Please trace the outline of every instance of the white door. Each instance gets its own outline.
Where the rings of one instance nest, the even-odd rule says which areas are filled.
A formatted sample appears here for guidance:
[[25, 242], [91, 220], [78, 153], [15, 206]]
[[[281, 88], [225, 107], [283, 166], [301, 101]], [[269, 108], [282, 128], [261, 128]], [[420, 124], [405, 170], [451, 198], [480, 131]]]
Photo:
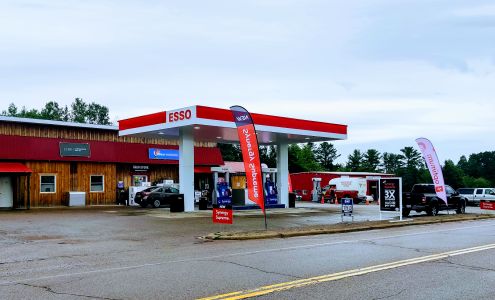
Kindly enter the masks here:
[[11, 178], [9, 177], [0, 177], [0, 208], [12, 208], [13, 206], [13, 192]]
[[494, 201], [495, 199], [495, 190], [491, 189], [485, 189], [485, 191], [484, 198], [481, 200], [487, 200]]
[[481, 201], [479, 200], [483, 200], [483, 189], [481, 188], [479, 188], [475, 190], [474, 199], [474, 203], [478, 204]]

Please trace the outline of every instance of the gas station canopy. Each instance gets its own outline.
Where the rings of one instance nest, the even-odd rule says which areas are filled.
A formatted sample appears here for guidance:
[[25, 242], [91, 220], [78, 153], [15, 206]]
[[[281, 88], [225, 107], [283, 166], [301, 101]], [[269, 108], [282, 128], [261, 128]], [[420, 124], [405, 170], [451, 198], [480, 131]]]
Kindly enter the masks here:
[[[188, 127], [193, 129], [194, 140], [203, 142], [238, 143], [238, 135], [231, 111], [227, 109], [214, 108], [198, 105], [179, 109], [140, 116], [119, 121], [119, 135], [136, 135], [146, 137], [173, 139], [179, 139], [179, 129]], [[283, 117], [252, 113], [252, 118], [255, 123], [259, 144], [266, 145], [275, 145], [280, 143], [289, 144], [347, 139], [347, 126], [343, 125]]]
[[[180, 193], [184, 194], [184, 203], [185, 211], [194, 211], [194, 142], [234, 143], [238, 143], [239, 139], [231, 110], [196, 105], [170, 111], [164, 111], [156, 113], [132, 118], [119, 121], [119, 136], [127, 135], [178, 140], [179, 144], [179, 173]], [[259, 145], [276, 145], [277, 156], [277, 183], [279, 194], [278, 203], [288, 206], [288, 179], [289, 175], [288, 162], [288, 144], [337, 140], [347, 139], [347, 126], [336, 124], [252, 113], [251, 116], [255, 125]]]

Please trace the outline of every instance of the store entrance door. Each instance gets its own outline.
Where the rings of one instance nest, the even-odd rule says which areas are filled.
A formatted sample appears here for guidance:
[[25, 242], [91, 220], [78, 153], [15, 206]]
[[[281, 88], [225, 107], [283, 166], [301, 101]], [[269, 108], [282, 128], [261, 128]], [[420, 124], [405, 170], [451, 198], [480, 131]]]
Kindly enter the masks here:
[[13, 206], [13, 193], [12, 182], [11, 177], [6, 176], [4, 177], [0, 177], [0, 208], [12, 208]]
[[378, 181], [368, 181], [369, 191], [368, 195], [372, 195], [375, 201], [378, 200]]

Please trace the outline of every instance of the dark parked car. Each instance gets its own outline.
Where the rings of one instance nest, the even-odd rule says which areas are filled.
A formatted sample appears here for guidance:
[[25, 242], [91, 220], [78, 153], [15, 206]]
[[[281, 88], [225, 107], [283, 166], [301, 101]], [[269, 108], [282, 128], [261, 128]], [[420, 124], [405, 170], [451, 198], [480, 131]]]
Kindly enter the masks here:
[[408, 216], [411, 210], [415, 210], [417, 212], [425, 212], [429, 215], [437, 215], [440, 210], [454, 209], [459, 214], [465, 213], [466, 201], [463, 197], [450, 186], [446, 185], [446, 192], [448, 207], [444, 202], [444, 201], [438, 198], [435, 191], [435, 186], [432, 184], [415, 184], [413, 187], [411, 192], [403, 193], [403, 199], [404, 203], [403, 212], [403, 216]]
[[146, 195], [141, 198], [139, 204], [143, 207], [147, 207], [150, 203], [154, 208], [158, 208], [162, 205], [166, 205], [170, 204], [171, 200], [176, 199], [179, 194], [179, 190], [173, 187], [158, 187], [150, 192]]
[[146, 207], [147, 205], [147, 204], [143, 206], [141, 203], [142, 203], [142, 201], [143, 197], [147, 196], [149, 193], [158, 188], [160, 187], [156, 186], [151, 186], [153, 187], [149, 187], [139, 192], [137, 192], [134, 198], [134, 202], [141, 205], [141, 206]]

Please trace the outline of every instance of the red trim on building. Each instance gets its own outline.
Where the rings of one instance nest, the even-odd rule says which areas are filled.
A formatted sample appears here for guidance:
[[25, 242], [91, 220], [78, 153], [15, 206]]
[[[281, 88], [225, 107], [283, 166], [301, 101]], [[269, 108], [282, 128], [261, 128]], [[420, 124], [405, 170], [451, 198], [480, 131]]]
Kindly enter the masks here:
[[[345, 125], [335, 124], [322, 122], [291, 118], [268, 115], [251, 113], [255, 125], [260, 125], [295, 129], [322, 132], [342, 134], [347, 134], [347, 126]], [[230, 110], [203, 106], [196, 106], [197, 117], [199, 118], [222, 121], [234, 122], [232, 114]]]
[[[148, 148], [169, 149], [178, 149], [178, 146], [114, 142], [94, 141], [48, 138], [39, 138], [18, 136], [0, 135], [0, 145], [6, 145], [0, 148], [0, 157], [5, 160], [26, 160], [49, 161], [76, 161], [99, 162], [124, 163], [160, 164], [178, 164], [178, 160], [166, 160], [148, 159]], [[219, 149], [211, 147], [194, 147], [195, 165], [214, 166], [223, 165], [224, 162]], [[91, 157], [60, 157], [60, 142], [85, 143], [90, 143]]]
[[194, 173], [202, 173], [207, 174], [205, 173], [209, 174], [213, 172], [211, 172], [211, 167], [209, 166], [195, 166], [194, 169]]
[[196, 105], [196, 114], [197, 118], [200, 118], [214, 120], [232, 122], [234, 122], [233, 116], [231, 111], [230, 110], [217, 108], [202, 106], [198, 105], [197, 107]]
[[153, 125], [164, 123], [166, 123], [166, 112], [160, 112], [156, 113], [140, 116], [122, 120], [118, 121], [119, 123], [119, 130], [123, 130]]
[[0, 162], [0, 173], [32, 173], [32, 170], [26, 166], [20, 163]]

